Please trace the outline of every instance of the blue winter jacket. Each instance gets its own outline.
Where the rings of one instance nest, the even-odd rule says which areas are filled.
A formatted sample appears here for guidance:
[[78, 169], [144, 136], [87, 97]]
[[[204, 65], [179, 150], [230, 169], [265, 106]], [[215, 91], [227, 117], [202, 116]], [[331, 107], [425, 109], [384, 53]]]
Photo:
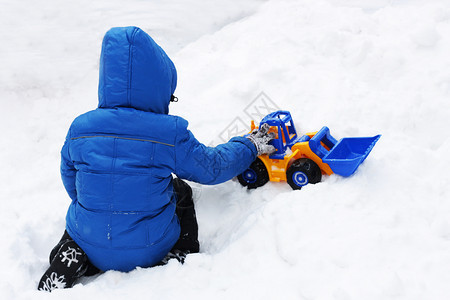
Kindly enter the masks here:
[[172, 184], [172, 173], [181, 178], [205, 184], [217, 184], [228, 180], [245, 170], [256, 157], [256, 148], [247, 138], [237, 137], [215, 148], [203, 146], [187, 128], [189, 123], [181, 117], [168, 115], [168, 107], [177, 82], [176, 70], [172, 62], [161, 48], [145, 32], [135, 27], [109, 29], [104, 38], [100, 62], [99, 105], [97, 109], [77, 117], [72, 124], [61, 152], [61, 172], [63, 183], [72, 201], [66, 217], [66, 228], [69, 234], [86, 253], [92, 263], [101, 270], [112, 270], [129, 271], [138, 266], [149, 267], [160, 261], [174, 245], [180, 234], [179, 222], [175, 212], [175, 197]]

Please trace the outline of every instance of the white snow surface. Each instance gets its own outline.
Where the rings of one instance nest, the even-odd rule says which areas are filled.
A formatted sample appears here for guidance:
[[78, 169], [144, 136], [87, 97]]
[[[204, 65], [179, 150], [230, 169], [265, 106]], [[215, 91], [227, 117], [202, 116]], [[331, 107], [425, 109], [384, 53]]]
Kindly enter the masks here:
[[[0, 299], [323, 299], [450, 299], [450, 205], [449, 201], [450, 139], [450, 6], [447, 0], [420, 1], [416, 0], [283, 0], [145, 1], [141, 0], [117, 1], [0, 0], [0, 89], [2, 138], [0, 144]], [[63, 234], [65, 214], [70, 201], [61, 182], [59, 172], [60, 151], [69, 125], [77, 115], [97, 107], [98, 64], [102, 37], [109, 27], [135, 25], [147, 31], [166, 51], [178, 68], [179, 83], [176, 93], [180, 101], [171, 105], [171, 113], [187, 119], [194, 134], [201, 142], [216, 144], [220, 135], [236, 117], [249, 124], [244, 111], [262, 91], [280, 108], [291, 111], [298, 131], [302, 133], [318, 130], [326, 124], [336, 138], [383, 135], [367, 159], [352, 177], [326, 176], [321, 183], [294, 192], [286, 183], [271, 183], [250, 192], [234, 181], [214, 186], [194, 185], [201, 253], [189, 255], [184, 266], [172, 260], [167, 266], [136, 270], [126, 273], [112, 271], [82, 280], [72, 289], [55, 291], [51, 294], [36, 291], [37, 282], [47, 267], [49, 252]]]

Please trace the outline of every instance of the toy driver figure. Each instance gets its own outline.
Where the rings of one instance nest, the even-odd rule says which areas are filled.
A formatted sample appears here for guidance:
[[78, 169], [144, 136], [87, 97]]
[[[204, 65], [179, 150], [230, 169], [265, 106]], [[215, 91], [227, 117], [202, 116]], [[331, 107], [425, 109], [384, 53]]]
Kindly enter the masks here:
[[182, 179], [210, 185], [224, 182], [243, 172], [255, 159], [258, 155], [271, 153], [276, 149], [268, 144], [272, 137], [265, 126], [248, 137], [234, 137], [227, 143], [212, 148], [201, 144], [187, 128], [189, 123], [181, 117], [169, 115], [169, 104], [176, 87], [177, 77], [175, 66], [164, 51], [143, 31], [135, 26], [110, 29], [104, 37], [100, 61], [99, 94], [99, 107], [76, 118], [69, 129], [61, 154], [61, 174], [64, 186], [71, 199], [66, 218], [66, 230], [62, 238], [50, 255], [50, 266], [39, 281], [38, 289], [50, 291], [54, 289], [71, 287], [81, 276], [109, 270], [130, 271], [137, 267], [148, 267], [167, 262], [168, 258], [175, 257], [182, 262], [186, 254], [199, 252], [198, 231], [191, 188]]

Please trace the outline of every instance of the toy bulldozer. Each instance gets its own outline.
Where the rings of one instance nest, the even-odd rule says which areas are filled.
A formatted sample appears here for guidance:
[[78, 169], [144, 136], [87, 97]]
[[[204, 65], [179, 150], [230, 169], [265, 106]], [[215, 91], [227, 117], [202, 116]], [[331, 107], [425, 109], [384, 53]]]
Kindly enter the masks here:
[[[242, 185], [252, 189], [262, 186], [270, 180], [275, 182], [286, 181], [294, 189], [300, 189], [309, 183], [314, 184], [320, 182], [323, 174], [330, 175], [334, 173], [346, 177], [352, 175], [366, 158], [381, 136], [344, 138], [338, 141], [332, 137], [328, 128], [324, 127], [316, 132], [298, 136], [290, 112], [286, 111], [277, 111], [269, 114], [261, 120], [260, 125], [267, 123], [270, 127], [269, 132], [273, 132], [277, 135], [270, 143], [278, 150], [270, 155], [261, 155], [241, 174], [237, 176], [238, 180]], [[252, 131], [257, 128], [253, 120], [250, 127]]]

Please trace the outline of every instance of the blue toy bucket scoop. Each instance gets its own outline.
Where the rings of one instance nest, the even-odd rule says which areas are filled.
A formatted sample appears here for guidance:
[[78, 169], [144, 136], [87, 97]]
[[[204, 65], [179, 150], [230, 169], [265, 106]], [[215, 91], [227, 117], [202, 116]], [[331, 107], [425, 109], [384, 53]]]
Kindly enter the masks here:
[[381, 136], [381, 134], [373, 137], [362, 137], [344, 138], [337, 142], [331, 150], [323, 157], [322, 161], [328, 164], [335, 174], [347, 177], [352, 175], [369, 154]]

